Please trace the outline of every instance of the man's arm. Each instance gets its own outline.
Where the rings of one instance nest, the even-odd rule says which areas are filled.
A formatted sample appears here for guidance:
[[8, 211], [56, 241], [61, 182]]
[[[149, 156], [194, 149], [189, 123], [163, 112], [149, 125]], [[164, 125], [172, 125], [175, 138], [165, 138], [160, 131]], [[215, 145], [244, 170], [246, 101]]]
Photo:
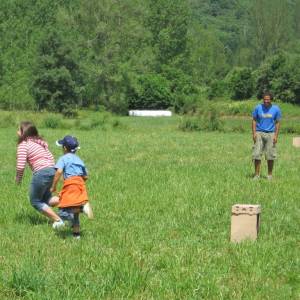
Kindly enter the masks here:
[[280, 126], [280, 121], [277, 121], [275, 124], [275, 132], [273, 140], [273, 143], [276, 144], [278, 139], [278, 137]]
[[256, 140], [256, 119], [253, 118], [252, 121], [252, 133], [253, 141], [255, 144]]
[[50, 192], [56, 192], [56, 190], [57, 184], [63, 172], [63, 170], [61, 169], [57, 169], [55, 174], [51, 189], [50, 188]]

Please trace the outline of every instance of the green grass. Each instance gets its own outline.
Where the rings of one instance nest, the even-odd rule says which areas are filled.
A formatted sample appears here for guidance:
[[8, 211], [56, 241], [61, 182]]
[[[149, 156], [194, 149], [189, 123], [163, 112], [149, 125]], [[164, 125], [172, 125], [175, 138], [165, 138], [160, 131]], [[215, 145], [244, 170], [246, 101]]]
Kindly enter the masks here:
[[[299, 299], [300, 274], [299, 263], [299, 208], [300, 150], [292, 147], [292, 135], [280, 134], [278, 149], [280, 156], [275, 165], [274, 180], [270, 182], [263, 178], [257, 182], [252, 181], [251, 144], [250, 124], [248, 133], [223, 133], [183, 132], [178, 130], [179, 118], [118, 118], [124, 126], [92, 129], [88, 131], [77, 129], [41, 129], [41, 133], [47, 140], [57, 159], [61, 154], [54, 144], [55, 140], [69, 133], [76, 134], [81, 144], [80, 155], [89, 168], [90, 176], [87, 186], [96, 217], [92, 222], [81, 216], [83, 236], [80, 241], [73, 240], [68, 230], [55, 234], [46, 219], [31, 208], [27, 195], [31, 174], [27, 168], [22, 186], [14, 185], [16, 138], [16, 128], [0, 129], [0, 151], [2, 166], [0, 170], [2, 195], [0, 217], [0, 299]], [[257, 242], [229, 243], [231, 206], [237, 203], [262, 204], [261, 230]], [[263, 175], [266, 175], [266, 165], [263, 161]]]

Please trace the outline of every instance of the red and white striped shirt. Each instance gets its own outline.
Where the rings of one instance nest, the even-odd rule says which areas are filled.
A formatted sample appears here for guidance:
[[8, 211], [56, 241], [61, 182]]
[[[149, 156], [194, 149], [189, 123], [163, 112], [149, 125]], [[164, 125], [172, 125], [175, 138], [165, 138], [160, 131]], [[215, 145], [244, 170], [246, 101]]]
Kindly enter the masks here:
[[21, 142], [18, 146], [17, 151], [17, 156], [16, 177], [16, 181], [19, 182], [22, 180], [23, 173], [27, 162], [32, 170], [34, 172], [38, 171], [44, 168], [50, 167], [54, 167], [55, 161], [54, 163], [54, 158], [52, 154], [48, 149], [48, 145], [44, 140], [40, 139], [27, 138], [26, 140]]

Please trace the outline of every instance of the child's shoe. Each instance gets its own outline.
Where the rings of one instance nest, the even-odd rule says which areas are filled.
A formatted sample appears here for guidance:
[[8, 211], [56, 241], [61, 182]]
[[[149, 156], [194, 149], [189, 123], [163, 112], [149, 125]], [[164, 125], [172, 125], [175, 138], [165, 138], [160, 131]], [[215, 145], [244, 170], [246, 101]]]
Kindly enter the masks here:
[[84, 206], [83, 204], [82, 210], [84, 214], [86, 214], [89, 219], [93, 219], [94, 218], [92, 209], [90, 204], [89, 203], [88, 201]]
[[73, 238], [76, 240], [80, 240], [81, 238], [80, 234], [74, 234], [73, 232]]
[[52, 228], [55, 230], [57, 230], [64, 227], [65, 225], [63, 221], [63, 220], [60, 219], [59, 221], [55, 221], [52, 225]]

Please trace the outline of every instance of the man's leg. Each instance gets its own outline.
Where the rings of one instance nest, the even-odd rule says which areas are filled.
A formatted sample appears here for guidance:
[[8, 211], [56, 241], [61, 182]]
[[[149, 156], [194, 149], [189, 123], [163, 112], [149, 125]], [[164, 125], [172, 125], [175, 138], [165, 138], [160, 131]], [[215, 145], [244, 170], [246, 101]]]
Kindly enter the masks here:
[[274, 137], [274, 133], [269, 133], [271, 134], [268, 134], [267, 148], [266, 155], [268, 170], [268, 179], [272, 179], [272, 173], [274, 164], [274, 160], [275, 160], [277, 156], [276, 145], [273, 141]]
[[274, 164], [274, 160], [269, 160], [267, 161], [268, 169], [268, 176], [272, 176], [272, 173]]
[[262, 138], [260, 132], [257, 132], [256, 136], [256, 140], [253, 146], [252, 153], [252, 158], [254, 163], [255, 173], [254, 179], [258, 179], [260, 175], [261, 163], [261, 158], [263, 150], [263, 145]]
[[255, 176], [259, 177], [260, 175], [261, 161], [262, 160], [256, 160], [255, 158], [254, 162], [255, 170]]

